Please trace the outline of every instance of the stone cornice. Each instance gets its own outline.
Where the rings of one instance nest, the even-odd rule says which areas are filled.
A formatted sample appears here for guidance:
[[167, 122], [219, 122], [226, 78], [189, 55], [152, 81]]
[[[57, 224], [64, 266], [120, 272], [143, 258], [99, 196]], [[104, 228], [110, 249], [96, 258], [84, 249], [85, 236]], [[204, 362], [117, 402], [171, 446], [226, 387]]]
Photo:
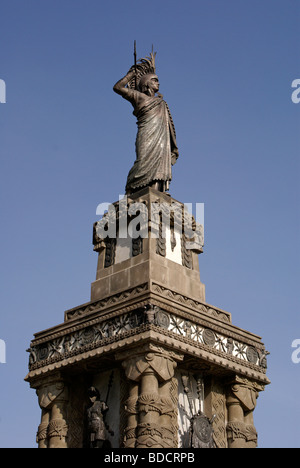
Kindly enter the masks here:
[[[129, 347], [140, 345], [144, 342], [151, 339], [158, 343], [184, 353], [195, 356], [215, 366], [241, 374], [264, 383], [268, 383], [268, 380], [264, 374], [264, 370], [257, 365], [234, 356], [220, 351], [207, 344], [197, 342], [189, 338], [178, 335], [168, 330], [153, 324], [144, 324], [136, 328], [124, 332], [117, 335], [105, 338], [99, 341], [91, 341], [88, 343], [75, 347], [71, 350], [63, 352], [65, 345], [62, 340], [55, 343], [48, 343], [48, 346], [55, 350], [53, 355], [44, 359], [36, 359], [30, 366], [30, 371], [25, 380], [31, 380], [33, 377], [55, 371], [63, 367], [93, 358], [97, 356], [121, 350], [124, 346]], [[43, 348], [36, 347], [35, 349], [31, 349], [31, 353], [40, 353], [43, 358]]]

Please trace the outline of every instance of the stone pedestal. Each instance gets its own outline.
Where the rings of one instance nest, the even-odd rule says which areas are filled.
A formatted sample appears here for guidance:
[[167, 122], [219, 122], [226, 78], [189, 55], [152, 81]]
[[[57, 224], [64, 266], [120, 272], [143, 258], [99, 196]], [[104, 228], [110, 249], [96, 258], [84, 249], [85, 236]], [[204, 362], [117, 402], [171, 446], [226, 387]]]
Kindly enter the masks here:
[[[187, 448], [192, 446], [225, 448], [256, 447], [258, 437], [252, 420], [258, 394], [270, 382], [266, 376], [266, 353], [261, 337], [232, 325], [231, 314], [205, 302], [205, 288], [200, 279], [198, 258], [203, 246], [201, 229], [184, 211], [184, 206], [166, 194], [147, 188], [129, 197], [116, 202], [102, 220], [94, 225], [93, 244], [98, 256], [97, 275], [91, 286], [91, 301], [66, 311], [63, 324], [35, 334], [30, 347], [29, 372], [26, 379], [37, 392], [42, 415], [37, 434], [37, 443], [40, 448], [84, 448], [90, 446], [87, 412], [89, 406], [88, 389], [92, 386], [98, 388], [100, 399], [109, 407], [103, 416], [106, 429], [104, 447], [145, 448]], [[212, 441], [206, 439], [205, 424], [213, 429]], [[186, 227], [189, 221], [194, 236]], [[125, 237], [128, 230], [135, 235]], [[103, 235], [109, 229], [110, 237]]]

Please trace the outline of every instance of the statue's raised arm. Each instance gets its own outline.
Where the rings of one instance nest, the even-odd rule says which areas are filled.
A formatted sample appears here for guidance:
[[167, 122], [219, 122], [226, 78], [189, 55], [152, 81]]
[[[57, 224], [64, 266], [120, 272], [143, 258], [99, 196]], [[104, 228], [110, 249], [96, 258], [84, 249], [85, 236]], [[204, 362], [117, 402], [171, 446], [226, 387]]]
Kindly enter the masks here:
[[163, 192], [169, 189], [169, 183], [172, 178], [172, 171], [171, 167], [176, 161], [178, 157], [178, 151], [175, 130], [172, 118], [168, 107], [161, 94], [158, 93], [159, 89], [159, 81], [155, 71], [155, 54], [151, 53], [149, 57], [142, 59], [130, 69], [126, 75], [116, 83], [113, 90], [131, 103], [134, 109], [133, 113], [137, 119], [138, 131], [136, 139], [136, 159], [133, 166], [128, 175], [126, 190], [127, 194], [137, 191], [144, 187], [151, 186]]

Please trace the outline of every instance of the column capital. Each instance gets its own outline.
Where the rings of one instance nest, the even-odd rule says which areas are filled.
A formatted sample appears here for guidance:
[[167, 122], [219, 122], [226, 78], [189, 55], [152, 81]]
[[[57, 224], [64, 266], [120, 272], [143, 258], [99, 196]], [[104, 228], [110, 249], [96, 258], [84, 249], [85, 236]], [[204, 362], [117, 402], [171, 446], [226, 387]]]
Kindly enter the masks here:
[[60, 400], [68, 400], [68, 389], [66, 385], [62, 380], [57, 380], [59, 381], [54, 381], [45, 383], [39, 387], [36, 391], [38, 397], [38, 401], [41, 408], [45, 410], [51, 408], [55, 401]]
[[260, 391], [264, 391], [264, 386], [254, 381], [250, 380], [246, 378], [242, 378], [236, 375], [235, 378], [228, 382], [227, 393], [227, 404], [233, 403], [235, 399], [239, 402], [245, 411], [253, 411], [256, 406], [256, 402]]
[[227, 386], [230, 387], [237, 385], [238, 386], [242, 386], [246, 388], [252, 389], [258, 392], [263, 391], [264, 391], [265, 387], [265, 385], [255, 380], [250, 379], [246, 377], [243, 377], [239, 375], [235, 375], [234, 377], [227, 381]]
[[144, 373], [148, 373], [154, 372], [154, 373], [160, 381], [165, 381], [169, 380], [174, 376], [174, 372], [177, 365], [176, 361], [170, 356], [166, 354], [162, 354], [153, 352], [146, 352], [137, 356], [130, 357], [122, 362], [123, 367], [127, 378], [134, 381], [138, 381]]
[[184, 357], [183, 354], [151, 343], [147, 343], [138, 349], [134, 348], [127, 351], [116, 354], [116, 360], [122, 360], [122, 365], [125, 371], [126, 376], [129, 380], [138, 381], [145, 372], [154, 372], [159, 381], [169, 381], [174, 375], [175, 368], [177, 367], [177, 361], [182, 361]]
[[257, 433], [253, 421], [253, 412], [256, 406], [256, 402], [260, 391], [264, 389], [263, 385], [259, 384], [255, 381], [235, 375], [236, 376], [227, 383], [227, 397], [226, 402], [228, 410], [227, 439], [230, 448], [253, 448], [257, 446]]

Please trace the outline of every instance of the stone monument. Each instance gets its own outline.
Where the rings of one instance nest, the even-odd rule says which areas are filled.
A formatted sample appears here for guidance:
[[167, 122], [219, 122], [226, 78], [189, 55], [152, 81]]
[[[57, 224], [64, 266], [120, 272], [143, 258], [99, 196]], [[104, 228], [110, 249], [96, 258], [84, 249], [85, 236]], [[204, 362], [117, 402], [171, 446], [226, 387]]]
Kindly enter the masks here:
[[93, 246], [98, 258], [96, 278], [92, 284], [90, 301], [65, 312], [63, 323], [35, 334], [29, 349], [29, 371], [25, 380], [36, 390], [42, 418], [35, 437], [39, 448], [143, 448], [147, 449], [245, 448], [257, 447], [257, 433], [252, 419], [257, 397], [269, 382], [266, 373], [266, 350], [259, 336], [233, 325], [231, 314], [205, 302], [205, 287], [200, 278], [198, 257], [203, 251], [203, 228], [186, 209], [184, 204], [172, 198], [168, 192], [172, 171], [179, 154], [173, 120], [168, 106], [159, 93], [159, 84], [155, 69], [155, 55], [152, 51], [149, 57], [136, 61], [125, 76], [114, 87], [114, 91], [130, 102], [137, 120], [136, 159], [127, 179], [125, 195], [110, 206], [104, 216], [93, 225]]

